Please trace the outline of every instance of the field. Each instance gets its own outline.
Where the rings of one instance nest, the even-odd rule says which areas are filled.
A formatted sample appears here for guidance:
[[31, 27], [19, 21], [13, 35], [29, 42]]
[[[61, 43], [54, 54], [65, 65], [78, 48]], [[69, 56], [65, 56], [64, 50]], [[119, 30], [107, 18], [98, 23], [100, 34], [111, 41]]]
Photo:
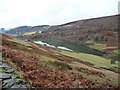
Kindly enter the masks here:
[[89, 62], [95, 65], [95, 66], [108, 68], [113, 67], [118, 67], [118, 62], [114, 63], [116, 64], [112, 64], [111, 65], [110, 60], [97, 56], [89, 54], [81, 53], [77, 53], [65, 51], [63, 51], [59, 52], [65, 55], [70, 56], [71, 56], [78, 59]]
[[96, 42], [92, 40], [89, 40], [85, 43], [89, 44], [89, 43], [93, 45], [88, 45], [89, 47], [94, 49], [101, 50], [102, 50], [102, 47], [103, 49], [106, 45], [107, 44], [96, 43]]
[[[32, 32], [27, 32], [22, 35], [31, 35], [37, 33], [37, 30]], [[41, 32], [40, 30], [38, 33], [42, 33]]]
[[113, 50], [113, 53], [118, 54], [120, 54], [120, 50], [119, 49], [117, 50]]

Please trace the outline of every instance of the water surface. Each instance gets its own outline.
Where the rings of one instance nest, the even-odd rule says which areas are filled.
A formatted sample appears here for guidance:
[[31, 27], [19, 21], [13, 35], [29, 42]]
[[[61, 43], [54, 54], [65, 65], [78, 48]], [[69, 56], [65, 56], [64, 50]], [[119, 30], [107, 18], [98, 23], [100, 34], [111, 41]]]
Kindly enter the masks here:
[[72, 51], [74, 51], [70, 49], [65, 47], [59, 46], [57, 46], [57, 47], [44, 42], [40, 41], [35, 41], [33, 42], [41, 45], [45, 45], [49, 47], [59, 48], [65, 50]]

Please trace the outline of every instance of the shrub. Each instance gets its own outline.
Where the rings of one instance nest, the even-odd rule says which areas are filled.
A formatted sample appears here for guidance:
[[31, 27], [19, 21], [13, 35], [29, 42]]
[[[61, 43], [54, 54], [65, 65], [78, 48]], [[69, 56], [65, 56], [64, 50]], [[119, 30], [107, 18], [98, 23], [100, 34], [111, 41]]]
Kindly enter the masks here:
[[118, 57], [118, 55], [112, 55], [111, 58], [111, 64], [115, 64], [115, 62], [119, 60]]
[[98, 35], [97, 37], [96, 35], [94, 38], [94, 41], [98, 41], [99, 39]]
[[63, 70], [67, 69], [71, 70], [73, 68], [68, 64], [63, 62], [55, 61], [53, 62], [49, 62], [52, 64], [55, 66], [56, 66], [60, 69]]

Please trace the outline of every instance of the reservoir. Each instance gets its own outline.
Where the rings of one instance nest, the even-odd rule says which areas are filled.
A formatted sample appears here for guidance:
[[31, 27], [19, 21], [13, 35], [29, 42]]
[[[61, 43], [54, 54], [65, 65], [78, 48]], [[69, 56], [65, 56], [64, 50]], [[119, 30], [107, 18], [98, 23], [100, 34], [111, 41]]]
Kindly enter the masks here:
[[34, 43], [47, 46], [50, 47], [58, 48], [61, 49], [70, 51], [74, 51], [70, 49], [65, 47], [59, 46], [57, 46], [57, 47], [44, 42], [40, 41], [34, 41]]

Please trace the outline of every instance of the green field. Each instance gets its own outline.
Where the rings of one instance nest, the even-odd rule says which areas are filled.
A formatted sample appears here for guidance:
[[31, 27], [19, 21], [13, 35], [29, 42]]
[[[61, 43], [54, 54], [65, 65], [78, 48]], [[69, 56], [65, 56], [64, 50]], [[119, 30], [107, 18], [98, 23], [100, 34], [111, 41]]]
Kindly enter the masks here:
[[107, 68], [114, 67], [118, 67], [118, 62], [114, 63], [116, 64], [112, 64], [109, 62], [111, 61], [104, 58], [97, 56], [89, 54], [82, 53], [78, 53], [66, 51], [61, 50], [63, 51], [59, 52], [65, 55], [70, 56], [71, 56], [78, 59], [89, 62], [93, 64], [98, 67], [103, 67]]
[[97, 43], [92, 40], [89, 40], [85, 43], [93, 43], [93, 45], [88, 45], [89, 47], [95, 49], [100, 50], [106, 46], [106, 44]]
[[120, 54], [120, 50], [118, 50], [120, 49], [116, 50], [111, 51], [116, 54]]
[[[34, 32], [27, 32], [22, 35], [31, 35], [36, 33], [38, 32], [36, 31], [32, 31]], [[43, 31], [39, 31], [38, 33], [41, 33]]]

